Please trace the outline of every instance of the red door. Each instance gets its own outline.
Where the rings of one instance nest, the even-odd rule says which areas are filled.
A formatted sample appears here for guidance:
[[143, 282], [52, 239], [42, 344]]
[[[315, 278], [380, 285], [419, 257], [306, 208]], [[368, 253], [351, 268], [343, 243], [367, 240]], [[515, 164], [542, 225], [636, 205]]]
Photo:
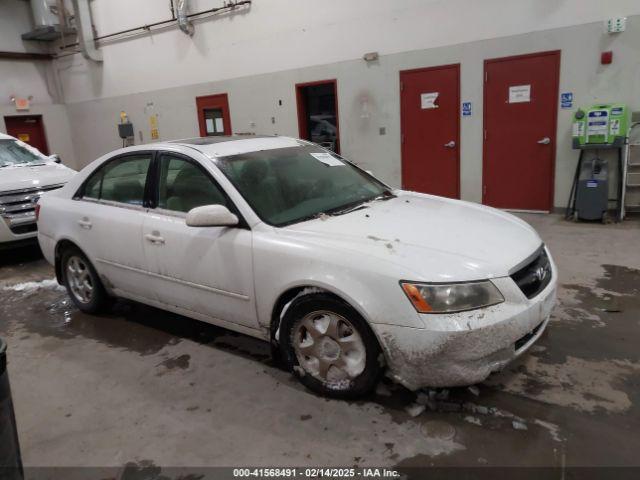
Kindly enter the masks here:
[[201, 137], [209, 136], [228, 135], [232, 134], [229, 110], [227, 94], [216, 94], [207, 96], [197, 97], [196, 100], [199, 128]]
[[550, 211], [553, 205], [553, 194], [560, 51], [553, 51], [536, 54], [489, 60], [485, 61], [484, 118], [485, 133], [483, 163], [483, 203], [500, 208], [519, 210]]
[[10, 116], [4, 117], [7, 134], [16, 138], [36, 148], [45, 155], [49, 155], [49, 151], [43, 124], [42, 116], [38, 115], [28, 115], [24, 116]]
[[459, 81], [460, 65], [455, 65], [436, 67], [400, 72], [401, 99], [402, 185], [404, 189], [454, 198], [459, 198]]

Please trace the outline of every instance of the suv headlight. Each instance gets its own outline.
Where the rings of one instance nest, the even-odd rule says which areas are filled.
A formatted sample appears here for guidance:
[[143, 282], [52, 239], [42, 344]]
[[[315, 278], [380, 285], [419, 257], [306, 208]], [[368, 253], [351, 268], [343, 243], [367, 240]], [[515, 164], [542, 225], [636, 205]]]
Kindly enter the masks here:
[[406, 282], [400, 282], [403, 290], [416, 309], [420, 313], [451, 313], [487, 307], [504, 301], [504, 297], [493, 283], [489, 280], [476, 282], [443, 284], [430, 284]]

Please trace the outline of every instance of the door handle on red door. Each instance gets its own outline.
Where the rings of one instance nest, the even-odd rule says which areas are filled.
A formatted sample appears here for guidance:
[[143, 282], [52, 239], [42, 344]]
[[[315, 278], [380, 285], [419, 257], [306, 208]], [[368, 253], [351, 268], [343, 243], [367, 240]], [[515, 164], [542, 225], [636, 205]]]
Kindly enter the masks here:
[[543, 138], [536, 143], [541, 144], [542, 144], [546, 145], [551, 143], [551, 141], [549, 137], [545, 137]]
[[154, 232], [153, 234], [146, 234], [145, 237], [146, 240], [155, 245], [161, 245], [165, 243], [165, 240], [158, 234]]
[[92, 224], [88, 218], [87, 217], [83, 217], [82, 219], [77, 222], [80, 227], [84, 229], [88, 230], [92, 228]]
[[444, 144], [444, 147], [449, 148], [455, 148], [456, 144], [456, 142], [455, 141], [451, 141], [446, 144]]

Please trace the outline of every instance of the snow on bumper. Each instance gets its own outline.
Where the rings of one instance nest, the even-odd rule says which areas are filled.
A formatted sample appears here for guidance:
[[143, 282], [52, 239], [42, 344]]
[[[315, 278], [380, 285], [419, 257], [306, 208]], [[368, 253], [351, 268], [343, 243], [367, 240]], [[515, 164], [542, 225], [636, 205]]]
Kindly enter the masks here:
[[409, 389], [415, 390], [424, 387], [446, 387], [468, 385], [480, 382], [526, 351], [540, 337], [547, 325], [556, 299], [556, 272], [554, 267], [552, 280], [542, 292], [532, 299], [527, 299], [509, 276], [493, 280], [505, 297], [505, 302], [488, 308], [446, 315], [421, 315], [425, 325], [425, 329], [420, 329], [382, 324], [373, 325], [385, 351], [388, 367], [388, 375]]

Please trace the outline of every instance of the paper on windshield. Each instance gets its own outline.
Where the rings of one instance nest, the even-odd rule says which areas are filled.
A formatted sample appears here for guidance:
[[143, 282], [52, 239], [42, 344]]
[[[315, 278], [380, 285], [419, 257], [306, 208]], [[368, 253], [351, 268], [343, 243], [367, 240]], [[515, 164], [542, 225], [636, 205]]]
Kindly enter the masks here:
[[319, 161], [329, 166], [344, 166], [345, 164], [340, 160], [334, 157], [328, 153], [311, 153], [309, 154]]

